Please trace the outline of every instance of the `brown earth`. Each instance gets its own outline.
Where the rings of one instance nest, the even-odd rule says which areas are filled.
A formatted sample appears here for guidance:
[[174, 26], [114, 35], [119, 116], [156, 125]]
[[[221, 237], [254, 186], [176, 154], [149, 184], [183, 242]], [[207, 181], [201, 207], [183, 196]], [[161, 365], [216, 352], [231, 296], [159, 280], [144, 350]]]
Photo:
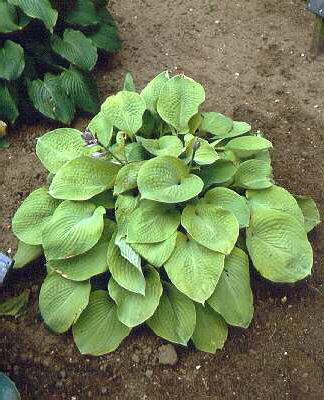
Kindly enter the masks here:
[[[119, 88], [125, 71], [131, 70], [140, 88], [161, 70], [183, 71], [203, 84], [207, 92], [206, 110], [217, 110], [240, 120], [248, 121], [264, 131], [275, 147], [273, 155], [275, 176], [279, 183], [295, 193], [313, 195], [324, 215], [324, 58], [313, 60], [309, 53], [313, 17], [305, 9], [305, 0], [243, 0], [239, 1], [193, 0], [121, 0], [110, 2], [126, 46], [110, 66], [104, 61], [96, 76], [104, 97]], [[50, 333], [41, 322], [37, 307], [37, 295], [44, 272], [40, 264], [14, 274], [3, 291], [6, 295], [28, 287], [32, 289], [32, 299], [27, 314], [16, 320], [0, 319], [0, 367], [16, 381], [24, 399], [89, 399], [156, 400], [160, 399], [203, 400], [207, 399], [318, 400], [324, 397], [324, 302], [317, 289], [324, 280], [324, 225], [320, 225], [311, 236], [315, 254], [314, 271], [312, 278], [295, 286], [274, 286], [253, 275], [255, 299], [255, 319], [248, 330], [232, 329], [224, 349], [213, 356], [197, 352], [192, 348], [177, 347], [179, 362], [173, 367], [162, 366], [157, 361], [158, 347], [165, 342], [144, 328], [136, 329], [115, 353], [97, 358], [84, 357], [77, 353], [70, 334], [58, 336]], [[3, 213], [1, 248], [15, 248], [15, 242], [8, 225], [15, 210], [28, 193], [44, 181], [44, 171], [34, 155], [35, 138], [58, 125], [37, 121], [30, 125], [23, 125], [12, 132], [10, 149], [1, 152], [1, 171], [0, 178]], [[84, 126], [86, 119], [80, 119], [75, 126]]]

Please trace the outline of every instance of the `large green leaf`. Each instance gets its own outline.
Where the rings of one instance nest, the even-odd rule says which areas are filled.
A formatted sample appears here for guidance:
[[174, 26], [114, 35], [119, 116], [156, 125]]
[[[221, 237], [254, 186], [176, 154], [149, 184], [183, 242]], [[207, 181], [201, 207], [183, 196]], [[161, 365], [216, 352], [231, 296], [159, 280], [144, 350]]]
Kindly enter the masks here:
[[171, 256], [165, 264], [164, 267], [172, 283], [183, 293], [196, 302], [203, 303], [210, 297], [214, 290], [224, 267], [224, 255], [213, 251], [201, 245], [179, 231], [175, 248]]
[[172, 253], [175, 247], [177, 235], [177, 231], [174, 234], [164, 241], [156, 243], [135, 243], [131, 244], [132, 248], [142, 257], [148, 261], [148, 263], [156, 267], [160, 267], [168, 260]]
[[89, 281], [79, 282], [75, 282], [64, 278], [58, 274], [52, 273], [46, 277], [41, 287], [39, 298], [39, 308], [44, 321], [54, 332], [61, 333], [67, 331], [78, 318], [89, 302], [89, 298], [91, 287]]
[[164, 71], [158, 75], [148, 83], [146, 87], [142, 90], [141, 95], [144, 99], [146, 104], [147, 109], [154, 113], [156, 112], [158, 98], [159, 98], [161, 91], [165, 84], [169, 79], [169, 75], [168, 71]]
[[84, 155], [90, 154], [98, 149], [98, 147], [92, 147], [90, 148], [86, 147], [80, 131], [72, 128], [59, 128], [45, 134], [37, 139], [36, 150], [36, 154], [46, 169], [52, 173], [56, 173], [61, 167], [69, 161]]
[[93, 78], [87, 72], [80, 70], [72, 65], [71, 64], [70, 68], [62, 72], [61, 76], [61, 84], [64, 91], [72, 98], [74, 102], [76, 107], [81, 110], [92, 113], [97, 113], [99, 110], [99, 96], [98, 92], [97, 87]]
[[183, 161], [171, 156], [159, 156], [146, 162], [139, 171], [138, 178], [138, 187], [143, 199], [148, 199], [166, 203], [176, 203], [186, 201], [198, 195], [201, 191], [203, 187], [203, 182], [198, 176], [191, 174], [188, 167]]
[[88, 125], [88, 129], [95, 135], [99, 142], [101, 144], [107, 148], [110, 144], [112, 138], [113, 130], [113, 126], [109, 119], [107, 118], [103, 112], [99, 112], [89, 123]]
[[87, 26], [94, 25], [100, 22], [100, 18], [96, 10], [94, 2], [91, 0], [76, 0], [74, 7], [69, 10], [68, 11], [65, 16], [64, 21], [69, 24], [74, 25], [78, 25], [86, 27]]
[[201, 130], [212, 134], [217, 137], [227, 137], [227, 135], [231, 130], [233, 126], [233, 122], [230, 118], [225, 116], [222, 114], [215, 112], [204, 112], [202, 114], [203, 120]]
[[70, 161], [61, 167], [53, 179], [49, 189], [49, 193], [56, 198], [71, 200], [86, 200], [104, 191], [113, 187], [120, 166], [104, 159], [99, 159], [83, 156]]
[[73, 257], [86, 252], [92, 248], [100, 239], [104, 225], [103, 216], [106, 210], [102, 207], [97, 207], [89, 202], [75, 202], [66, 200], [58, 206], [49, 222], [45, 226], [42, 233], [42, 240], [45, 254], [48, 259], [63, 259]]
[[322, 221], [320, 219], [320, 214], [315, 202], [312, 198], [305, 196], [297, 196], [297, 195], [293, 197], [295, 197], [296, 201], [302, 212], [304, 217], [304, 225], [307, 233], [308, 232], [309, 232]]
[[177, 228], [180, 223], [180, 214], [178, 210], [171, 205], [155, 202], [148, 200], [142, 200], [139, 205], [133, 212], [127, 226], [127, 243], [154, 243], [163, 241], [171, 237], [177, 229]]
[[7, 84], [5, 83], [0, 82], [0, 119], [2, 119], [13, 124], [16, 120], [19, 115], [18, 107], [17, 106], [17, 102], [13, 95], [11, 93]]
[[124, 238], [118, 238], [116, 237], [115, 243], [119, 248], [121, 256], [124, 258], [140, 270], [141, 270], [141, 258], [139, 254], [128, 244]]
[[235, 138], [231, 140], [226, 144], [225, 148], [234, 152], [238, 157], [242, 158], [246, 158], [250, 157], [259, 152], [272, 148], [272, 143], [266, 139], [262, 137], [258, 136], [245, 136], [241, 137]]
[[239, 248], [235, 247], [230, 255], [226, 256], [225, 261], [225, 266], [214, 292], [208, 300], [208, 304], [223, 317], [228, 324], [245, 328], [248, 327], [253, 317], [253, 294], [250, 286], [249, 263], [248, 256]]
[[65, 29], [63, 36], [63, 39], [57, 36], [54, 36], [51, 42], [51, 46], [54, 52], [58, 54], [66, 60], [82, 69], [86, 70], [91, 71], [97, 62], [98, 58], [97, 50], [90, 39], [85, 36], [82, 32], [71, 29]]
[[233, 213], [223, 208], [217, 207], [213, 205], [206, 204], [202, 201], [195, 205], [191, 204], [187, 205], [183, 211], [181, 219], [181, 223], [191, 237], [197, 241], [197, 242], [211, 250], [225, 254], [230, 254], [237, 240], [239, 232], [239, 225], [237, 220]]
[[219, 349], [222, 349], [227, 338], [228, 332], [227, 324], [219, 314], [218, 314], [207, 305], [207, 303], [205, 307], [200, 304], [195, 304], [196, 312], [196, 316], [197, 320], [195, 330], [192, 337], [192, 341], [197, 349], [205, 352], [214, 353]]
[[244, 122], [237, 121], [233, 121], [233, 126], [231, 130], [225, 135], [216, 135], [216, 137], [221, 138], [230, 138], [239, 136], [247, 133], [251, 131], [251, 127], [248, 123]]
[[89, 354], [97, 356], [114, 351], [120, 344], [125, 337], [129, 335], [130, 329], [119, 321], [117, 315], [117, 307], [113, 301], [110, 298], [107, 291], [98, 290], [91, 293], [89, 303], [86, 309], [85, 309], [76, 323], [73, 327], [73, 338], [79, 350], [82, 354]]
[[15, 269], [19, 269], [27, 265], [36, 260], [41, 256], [43, 252], [42, 250], [42, 246], [38, 245], [30, 245], [25, 243], [19, 240], [17, 252], [14, 256], [14, 267]]
[[10, 80], [14, 80], [19, 78], [23, 71], [25, 66], [24, 55], [24, 49], [17, 43], [10, 40], [6, 40], [3, 45], [0, 49], [0, 78], [10, 81]]
[[118, 233], [117, 237], [119, 238], [126, 237], [127, 233], [127, 226], [133, 211], [137, 206], [139, 201], [139, 197], [132, 194], [122, 194], [117, 197], [115, 208], [115, 215], [118, 227]]
[[135, 265], [131, 263], [122, 256], [119, 247], [115, 244], [116, 238], [116, 233], [110, 241], [108, 248], [107, 258], [108, 262], [108, 267], [113, 277], [117, 283], [125, 289], [138, 294], [145, 295], [145, 279], [141, 267]]
[[91, 249], [84, 253], [77, 256], [66, 259], [56, 260], [49, 260], [46, 265], [52, 270], [58, 273], [64, 277], [71, 280], [78, 281], [86, 280], [94, 276], [102, 273], [108, 271], [107, 256], [108, 245], [113, 233], [116, 229], [115, 223], [107, 219], [104, 222], [104, 228], [101, 236], [97, 244], [94, 245]]
[[153, 315], [159, 303], [163, 290], [159, 274], [155, 269], [151, 267], [144, 272], [146, 283], [145, 295], [130, 292], [121, 287], [112, 277], [109, 281], [108, 290], [111, 297], [113, 298], [117, 305], [117, 311], [118, 319], [124, 324], [129, 327], [134, 327], [141, 324]]
[[247, 231], [247, 236], [246, 241], [248, 250], [253, 263], [258, 272], [264, 277], [274, 282], [295, 282], [304, 278], [310, 274], [312, 269], [313, 259], [312, 249], [307, 237], [304, 227], [296, 218], [286, 213], [281, 211], [262, 208], [257, 208], [252, 212], [250, 225]]
[[[15, 384], [7, 375], [2, 372], [0, 372], [0, 398], [4, 400], [21, 400], [21, 398], [18, 390]], [[1, 3], [0, 5], [0, 13], [1, 11]]]
[[140, 169], [145, 161], [136, 161], [138, 162], [133, 162], [126, 165], [121, 168], [118, 172], [115, 183], [114, 190], [114, 195], [118, 195], [126, 191], [133, 189], [137, 187], [137, 179], [138, 173]]
[[245, 197], [241, 196], [233, 190], [223, 187], [217, 187], [208, 191], [205, 195], [203, 199], [206, 204], [211, 204], [215, 206], [220, 207], [232, 212], [235, 216], [239, 223], [240, 227], [246, 227], [249, 225], [250, 213]]
[[[29, 289], [25, 289], [22, 293], [16, 296], [5, 299], [0, 301], [0, 317], [3, 316], [9, 316], [18, 317], [25, 309], [29, 301], [30, 290]], [[1, 390], [0, 393], [1, 395]]]
[[8, 0], [8, 3], [18, 6], [25, 14], [32, 18], [40, 19], [45, 24], [46, 28], [52, 32], [58, 18], [58, 13], [51, 5], [49, 0]]
[[71, 100], [62, 88], [60, 77], [47, 73], [44, 77], [43, 81], [39, 79], [28, 83], [28, 93], [29, 97], [36, 109], [47, 117], [56, 120], [58, 120], [65, 124], [70, 124], [75, 114], [75, 106], [73, 100]]
[[194, 331], [196, 322], [196, 315], [194, 303], [177, 289], [173, 285], [165, 283], [163, 289], [163, 293], [160, 299], [159, 305], [154, 314], [147, 322], [148, 326], [159, 336], [165, 339], [178, 344], [186, 345]]
[[102, 112], [112, 124], [120, 130], [126, 132], [132, 136], [141, 128], [142, 124], [142, 118], [146, 107], [145, 102], [140, 95], [134, 92], [125, 91], [121, 91], [115, 95], [108, 97], [101, 107]]
[[12, 221], [12, 228], [15, 235], [22, 241], [31, 245], [37, 245], [42, 243], [42, 234], [43, 230], [48, 224], [55, 210], [60, 202], [49, 195], [46, 187], [42, 187], [35, 190], [25, 199], [16, 212]]
[[157, 104], [157, 111], [163, 120], [174, 127], [181, 133], [185, 133], [189, 132], [189, 121], [193, 115], [195, 115], [198, 111], [199, 105], [205, 101], [205, 93], [204, 89], [201, 85], [190, 78], [183, 75], [177, 75], [170, 79], [164, 84], [159, 96]]
[[215, 161], [213, 165], [203, 167], [200, 172], [200, 176], [202, 179], [206, 187], [214, 185], [222, 185], [227, 183], [231, 181], [235, 174], [237, 169], [236, 165], [232, 161], [221, 159]]
[[250, 207], [255, 210], [261, 207], [261, 212], [263, 207], [268, 210], [270, 209], [282, 211], [287, 213], [293, 216], [302, 224], [304, 224], [304, 219], [303, 214], [297, 203], [295, 199], [288, 191], [281, 187], [273, 185], [273, 186], [267, 189], [261, 190], [247, 190], [246, 195]]
[[0, 22], [0, 33], [8, 33], [16, 31], [21, 29], [21, 28], [18, 23], [18, 21], [16, 9], [13, 5], [8, 3], [7, 0], [0, 0], [0, 13], [1, 17]]
[[147, 139], [138, 137], [138, 139], [144, 148], [150, 153], [156, 156], [161, 156], [165, 155], [172, 156], [176, 157], [180, 155], [183, 149], [183, 145], [181, 140], [176, 136], [169, 135], [165, 135], [158, 139]]
[[237, 170], [235, 177], [235, 185], [247, 189], [254, 189], [259, 190], [268, 188], [272, 186], [272, 169], [270, 164], [264, 161], [260, 160], [251, 159], [244, 162], [240, 164]]
[[104, 22], [101, 22], [98, 27], [96, 31], [87, 35], [88, 38], [91, 39], [92, 43], [98, 48], [109, 53], [114, 53], [118, 51], [122, 48], [122, 43], [118, 35], [117, 27], [108, 24]]

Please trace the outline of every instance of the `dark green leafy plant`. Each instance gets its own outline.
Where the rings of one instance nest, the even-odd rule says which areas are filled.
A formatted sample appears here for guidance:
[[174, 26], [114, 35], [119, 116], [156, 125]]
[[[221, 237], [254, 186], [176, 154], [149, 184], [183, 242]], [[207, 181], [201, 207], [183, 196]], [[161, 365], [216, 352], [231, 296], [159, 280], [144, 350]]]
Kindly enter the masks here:
[[123, 90], [105, 101], [99, 114], [91, 121], [83, 133], [74, 129], [57, 129], [42, 136], [37, 142], [36, 153], [49, 173], [49, 186], [36, 189], [24, 201], [13, 218], [13, 231], [20, 240], [19, 267], [24, 265], [24, 254], [28, 262], [43, 249], [46, 259], [48, 273], [40, 292], [39, 307], [45, 322], [55, 332], [65, 332], [72, 326], [74, 339], [81, 352], [98, 355], [113, 351], [135, 326], [145, 323], [158, 335], [172, 342], [184, 345], [191, 339], [198, 349], [209, 352], [222, 348], [227, 336], [228, 325], [248, 328], [253, 315], [253, 297], [250, 285], [249, 258], [258, 272], [265, 278], [274, 282], [296, 282], [311, 274], [313, 254], [306, 234], [319, 223], [319, 214], [314, 201], [307, 197], [296, 197], [274, 183], [269, 154], [272, 144], [260, 134], [252, 132], [249, 123], [235, 121], [217, 112], [201, 112], [200, 107], [205, 99], [205, 92], [200, 84], [182, 75], [171, 77], [164, 71], [155, 78], [138, 94], [131, 76], [127, 75]]
[[68, 1], [27, 0], [0, 0], [0, 118], [7, 122], [14, 123], [18, 117], [21, 110], [26, 109], [28, 103], [33, 105], [40, 113], [49, 118], [68, 124], [73, 120], [76, 110], [82, 110], [94, 114], [98, 112], [100, 103], [96, 85], [90, 74], [98, 60], [98, 51], [113, 53], [120, 49], [121, 44], [114, 21], [106, 8], [107, 1], [82, 0]]

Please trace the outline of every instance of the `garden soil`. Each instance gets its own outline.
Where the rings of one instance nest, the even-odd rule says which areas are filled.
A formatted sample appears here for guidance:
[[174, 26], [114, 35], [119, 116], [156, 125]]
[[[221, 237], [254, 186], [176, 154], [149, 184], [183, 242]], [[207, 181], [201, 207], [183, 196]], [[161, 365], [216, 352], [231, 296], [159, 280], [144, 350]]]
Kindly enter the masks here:
[[[295, 193], [312, 195], [324, 216], [324, 57], [313, 58], [309, 51], [312, 33], [313, 16], [305, 10], [305, 0], [238, 0], [227, 1], [205, 0], [111, 0], [112, 11], [119, 25], [125, 47], [119, 54], [102, 62], [95, 75], [104, 98], [120, 88], [126, 71], [132, 71], [139, 88], [163, 69], [184, 73], [202, 83], [207, 93], [206, 110], [217, 110], [236, 119], [250, 122], [254, 128], [262, 130], [273, 143], [274, 174], [278, 183]], [[37, 298], [44, 271], [41, 263], [15, 273], [2, 291], [5, 296], [17, 293], [24, 288], [31, 288], [30, 303], [26, 314], [17, 319], [0, 318], [0, 369], [6, 372], [15, 380], [24, 400], [63, 400], [106, 399], [119, 400], [204, 399], [321, 400], [324, 396], [324, 298], [318, 289], [324, 280], [324, 224], [310, 235], [315, 255], [313, 277], [295, 285], [274, 286], [252, 273], [252, 282], [255, 295], [255, 317], [248, 330], [230, 329], [229, 338], [223, 350], [213, 355], [197, 352], [190, 344], [188, 348], [176, 346], [178, 361], [172, 366], [159, 364], [159, 349], [166, 341], [156, 337], [146, 328], [135, 329], [115, 353], [96, 358], [79, 355], [70, 334], [56, 335], [47, 330], [39, 315]], [[19, 126], [10, 133], [10, 148], [1, 152], [0, 190], [2, 209], [1, 248], [15, 250], [16, 242], [10, 230], [10, 222], [15, 210], [27, 194], [45, 181], [45, 172], [34, 154], [36, 137], [60, 125], [31, 118], [31, 122]], [[75, 122], [75, 126], [84, 128], [87, 120], [86, 116]]]

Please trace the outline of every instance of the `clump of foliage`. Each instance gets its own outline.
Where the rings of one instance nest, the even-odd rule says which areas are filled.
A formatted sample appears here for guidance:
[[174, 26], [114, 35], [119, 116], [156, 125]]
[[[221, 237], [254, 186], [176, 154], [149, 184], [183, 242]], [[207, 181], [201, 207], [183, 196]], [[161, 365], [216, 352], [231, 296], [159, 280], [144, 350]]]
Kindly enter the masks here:
[[100, 103], [96, 85], [90, 73], [98, 61], [98, 51], [112, 53], [120, 50], [121, 44], [114, 21], [107, 9], [107, 0], [48, 1], [50, 0], [0, 0], [0, 118], [7, 122], [14, 123], [19, 115], [20, 111], [26, 111], [31, 104], [42, 114], [49, 118], [68, 124], [73, 120], [76, 110], [82, 110], [94, 114], [99, 111]]
[[261, 276], [273, 282], [295, 282], [309, 276], [312, 268], [312, 249], [306, 235], [319, 221], [318, 211], [313, 199], [293, 195], [274, 183], [269, 154], [272, 145], [262, 134], [253, 132], [248, 123], [235, 121], [217, 112], [200, 112], [200, 105], [205, 101], [205, 92], [200, 84], [182, 74], [171, 78], [166, 71], [154, 78], [138, 95], [130, 74], [125, 81], [124, 89], [104, 102], [99, 113], [89, 124], [84, 132], [67, 128], [57, 129], [38, 138], [36, 153], [49, 173], [48, 186], [36, 189], [24, 201], [13, 218], [13, 231], [20, 240], [17, 257], [19, 268], [44, 252], [48, 274], [40, 290], [39, 307], [45, 322], [54, 332], [64, 332], [72, 327], [75, 343], [82, 353], [98, 355], [115, 350], [133, 327], [145, 323], [158, 335], [167, 340], [184, 345], [191, 339], [198, 349], [211, 353], [224, 346], [229, 325], [248, 328], [253, 315], [253, 297], [250, 285], [249, 258]]

